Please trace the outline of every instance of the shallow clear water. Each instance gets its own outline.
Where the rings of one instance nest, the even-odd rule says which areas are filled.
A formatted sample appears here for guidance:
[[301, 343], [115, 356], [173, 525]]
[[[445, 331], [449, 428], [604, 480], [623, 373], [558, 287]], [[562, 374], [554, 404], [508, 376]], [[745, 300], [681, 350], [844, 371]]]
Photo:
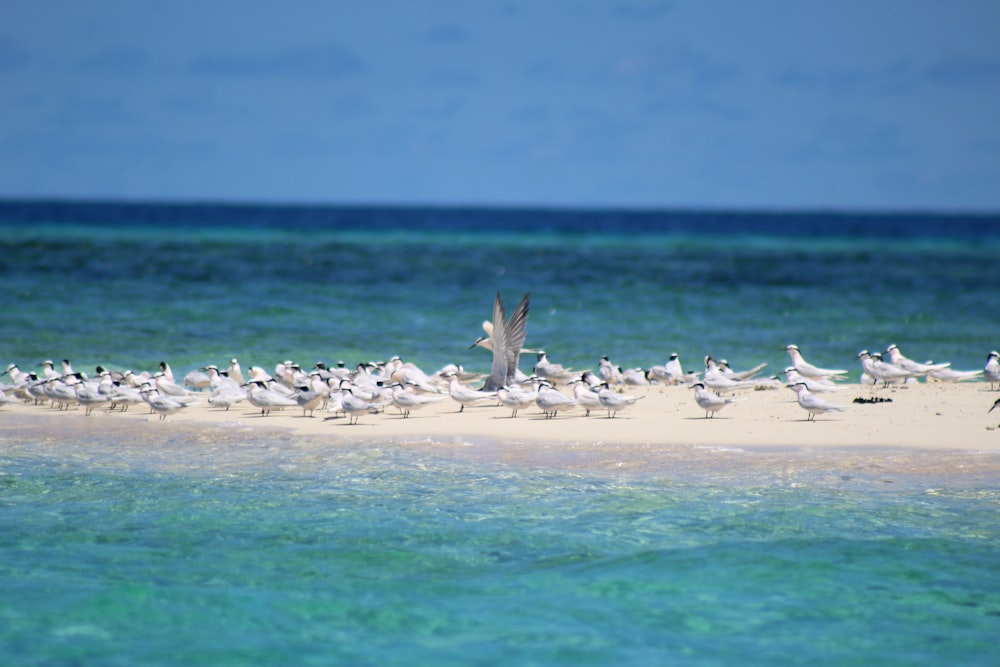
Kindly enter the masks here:
[[435, 454], [434, 447], [315, 441], [236, 428], [179, 429], [122, 442], [120, 432], [69, 443], [57, 432], [46, 442], [31, 434], [30, 424], [2, 442], [0, 561], [0, 656], [6, 664], [553, 664], [989, 664], [1000, 623], [1000, 491], [994, 486], [968, 488], [968, 480], [896, 473], [844, 481], [816, 467], [786, 484], [748, 474], [745, 462], [722, 458], [710, 477], [666, 472], [638, 475], [511, 465]]
[[[20, 421], [0, 411], [0, 664], [203, 665], [344, 664], [810, 664], [994, 664], [1000, 627], [1000, 482], [995, 461], [955, 452], [759, 450], [749, 452], [678, 447], [658, 454], [646, 469], [605, 473], [562, 445], [315, 440], [245, 428], [112, 429], [105, 419], [81, 429], [59, 420]], [[603, 353], [624, 367], [661, 363], [675, 350], [691, 369], [708, 353], [743, 367], [766, 361], [776, 373], [788, 362], [783, 346], [795, 341], [813, 362], [858, 371], [856, 351], [896, 343], [911, 357], [951, 361], [959, 369], [978, 369], [997, 342], [1000, 221], [992, 217], [723, 214], [408, 209], [138, 206], [0, 202], [1, 361], [33, 369], [44, 359], [70, 358], [78, 370], [98, 365], [149, 371], [164, 359], [178, 372], [238, 356], [245, 366], [383, 359], [397, 353], [431, 371], [449, 362], [485, 369], [489, 355], [470, 348], [499, 288], [509, 304], [532, 292], [527, 342], [567, 365], [592, 366]]]

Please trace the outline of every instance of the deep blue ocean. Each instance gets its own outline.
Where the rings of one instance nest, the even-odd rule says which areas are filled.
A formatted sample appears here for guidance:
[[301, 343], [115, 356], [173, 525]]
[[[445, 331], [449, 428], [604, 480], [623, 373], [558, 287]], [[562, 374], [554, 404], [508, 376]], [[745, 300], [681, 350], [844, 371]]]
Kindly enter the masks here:
[[[760, 665], [793, 664], [996, 665], [1000, 657], [1000, 480], [988, 476], [900, 472], [846, 479], [810, 466], [792, 480], [727, 468], [601, 473], [453, 457], [378, 441], [319, 443], [257, 429], [45, 430], [10, 421], [0, 412], [0, 664], [19, 665], [497, 665]], [[661, 365], [673, 351], [693, 370], [707, 353], [743, 368], [765, 362], [775, 374], [788, 364], [784, 346], [795, 342], [812, 363], [860, 372], [856, 352], [896, 344], [910, 357], [979, 370], [1000, 340], [1000, 215], [955, 215], [145, 204], [0, 201], [0, 364], [36, 370], [43, 359], [71, 359], [75, 368], [151, 369], [168, 360], [177, 375], [210, 363], [271, 367], [278, 361], [358, 363], [399, 355], [431, 372], [450, 362], [485, 371], [490, 355], [472, 345], [499, 289], [510, 309], [526, 291], [532, 294], [527, 343], [568, 366], [593, 367], [603, 354], [622, 367]]]

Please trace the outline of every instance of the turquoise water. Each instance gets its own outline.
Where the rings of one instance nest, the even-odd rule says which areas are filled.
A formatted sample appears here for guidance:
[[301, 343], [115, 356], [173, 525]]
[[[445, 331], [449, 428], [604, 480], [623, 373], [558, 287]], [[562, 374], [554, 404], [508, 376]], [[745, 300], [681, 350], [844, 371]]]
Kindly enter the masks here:
[[[678, 448], [641, 470], [607, 472], [552, 445], [319, 440], [241, 427], [137, 429], [113, 421], [33, 420], [0, 411], [0, 665], [526, 664], [549, 665], [996, 664], [1000, 619], [1000, 484], [995, 457], [970, 452], [721, 450]], [[489, 356], [470, 348], [499, 288], [510, 303], [532, 292], [527, 342], [567, 365], [592, 366], [605, 353], [621, 366], [659, 365], [675, 350], [691, 369], [708, 353], [743, 367], [766, 361], [776, 373], [788, 362], [783, 346], [794, 341], [815, 364], [859, 370], [854, 354], [896, 343], [910, 356], [980, 369], [997, 341], [1000, 221], [994, 217], [729, 214], [105, 205], [0, 202], [1, 361], [34, 370], [43, 359], [69, 358], [79, 371], [98, 365], [148, 371], [166, 359], [177, 373], [237, 356], [246, 366], [383, 359], [397, 353], [431, 371], [449, 362], [485, 370]], [[506, 462], [503, 448], [517, 446], [519, 465]]]
[[238, 430], [177, 431], [121, 442], [122, 432], [73, 443], [39, 443], [28, 425], [4, 441], [0, 551], [0, 656], [5, 664], [202, 665], [339, 664], [749, 664], [994, 664], [1000, 617], [1000, 491], [995, 487], [929, 487], [925, 474], [830, 479], [820, 468], [797, 475], [794, 483], [764, 483], [747, 472], [747, 462], [717, 461], [711, 480], [688, 474], [613, 475], [476, 461], [435, 454], [433, 448], [321, 442]]
[[399, 355], [431, 372], [449, 363], [486, 370], [490, 357], [469, 347], [492, 312], [493, 294], [499, 289], [510, 304], [532, 292], [527, 345], [545, 348], [554, 362], [591, 368], [603, 354], [625, 368], [660, 364], [677, 351], [686, 367], [698, 369], [706, 353], [744, 368], [765, 362], [777, 373], [787, 365], [786, 344], [796, 343], [811, 362], [860, 374], [856, 354], [860, 349], [883, 350], [892, 342], [916, 360], [950, 361], [956, 369], [980, 369], [997, 342], [996, 285], [1000, 284], [1000, 218], [900, 216], [626, 214], [615, 212], [397, 210], [65, 205], [60, 207], [0, 205], [0, 268], [5, 290], [0, 331], [3, 362], [34, 368], [44, 359], [70, 358], [78, 370], [96, 367], [149, 369], [166, 359], [179, 372], [213, 363], [224, 366], [231, 357], [268, 368], [288, 358], [310, 367], [317, 361], [357, 363]]

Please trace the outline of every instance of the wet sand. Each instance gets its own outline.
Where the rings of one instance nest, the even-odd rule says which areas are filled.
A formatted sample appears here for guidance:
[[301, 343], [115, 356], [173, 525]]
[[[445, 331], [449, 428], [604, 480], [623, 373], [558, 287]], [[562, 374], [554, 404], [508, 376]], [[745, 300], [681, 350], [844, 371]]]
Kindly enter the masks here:
[[[294, 407], [265, 416], [245, 401], [227, 411], [201, 403], [161, 420], [144, 406], [133, 406], [127, 413], [98, 411], [87, 417], [81, 408], [61, 411], [46, 406], [10, 405], [0, 410], [0, 453], [11, 439], [31, 438], [45, 441], [48, 453], [58, 455], [61, 444], [85, 441], [133, 449], [136, 457], [146, 456], [144, 442], [170, 442], [172, 436], [198, 431], [198, 443], [243, 441], [289, 443], [331, 456], [350, 448], [398, 447], [466, 461], [720, 481], [738, 479], [766, 484], [793, 485], [801, 478], [839, 487], [854, 480], [891, 484], [902, 476], [931, 484], [958, 475], [964, 488], [1000, 485], [1000, 409], [987, 413], [1000, 392], [991, 392], [987, 383], [929, 383], [879, 391], [874, 395], [892, 401], [856, 405], [854, 398], [871, 398], [872, 389], [849, 384], [827, 398], [846, 407], [808, 421], [790, 389], [741, 392], [739, 400], [707, 420], [687, 387], [626, 387], [624, 392], [643, 398], [611, 419], [604, 411], [573, 410], [547, 420], [536, 406], [522, 411], [514, 419], [506, 408], [488, 404], [459, 411], [459, 405], [444, 393], [442, 400], [403, 418], [390, 403], [382, 413], [364, 415], [352, 426], [343, 415], [318, 411], [310, 418]], [[233, 443], [227, 455], [234, 466], [252, 466], [259, 450], [242, 450]]]

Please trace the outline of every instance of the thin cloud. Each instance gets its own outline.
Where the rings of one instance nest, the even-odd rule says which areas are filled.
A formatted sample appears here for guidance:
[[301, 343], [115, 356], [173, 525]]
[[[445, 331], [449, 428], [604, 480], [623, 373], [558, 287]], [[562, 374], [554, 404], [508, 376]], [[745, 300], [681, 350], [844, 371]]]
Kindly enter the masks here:
[[983, 59], [958, 58], [922, 65], [911, 60], [899, 60], [882, 67], [867, 69], [844, 69], [795, 66], [782, 69], [772, 77], [772, 81], [779, 86], [804, 90], [824, 91], [835, 95], [874, 92], [912, 92], [917, 86], [969, 86], [994, 85], [1000, 82], [1000, 61]]
[[657, 19], [674, 10], [673, 4], [662, 0], [628, 0], [611, 6], [613, 15], [621, 18], [642, 21], [647, 21]]
[[31, 58], [25, 50], [7, 40], [0, 38], [0, 71], [9, 70], [24, 66], [30, 62]]
[[462, 44], [469, 41], [469, 34], [465, 29], [453, 24], [434, 26], [427, 30], [424, 36], [425, 41], [430, 44], [439, 45], [447, 45]]
[[75, 66], [78, 71], [88, 74], [107, 74], [117, 76], [131, 76], [147, 72], [150, 68], [151, 64], [150, 60], [146, 54], [138, 50], [126, 48], [110, 48], [80, 59]]
[[773, 79], [776, 84], [790, 88], [823, 90], [835, 93], [847, 93], [854, 92], [867, 85], [870, 80], [866, 73], [857, 70], [841, 69], [812, 69], [801, 67], [789, 67], [778, 72]]
[[333, 79], [361, 73], [365, 68], [362, 61], [347, 51], [334, 44], [312, 48], [287, 50], [266, 54], [217, 54], [203, 56], [194, 60], [188, 70], [193, 74], [205, 76], [238, 77], [279, 77]]
[[701, 85], [724, 85], [739, 79], [743, 73], [740, 67], [734, 64], [717, 59], [711, 55], [682, 46], [681, 47], [658, 50], [642, 50], [621, 54], [608, 61], [594, 78], [599, 81], [611, 83], [620, 82], [640, 82], [650, 86], [666, 85], [679, 82], [689, 82]]
[[924, 69], [923, 74], [925, 80], [936, 84], [953, 85], [968, 85], [988, 84], [1000, 82], [1000, 62], [994, 60], [974, 59], [954, 59], [938, 63]]
[[424, 77], [424, 82], [430, 85], [440, 85], [461, 88], [479, 85], [481, 82], [479, 77], [473, 72], [465, 69], [454, 67], [437, 67], [428, 71]]
[[904, 132], [898, 125], [889, 122], [879, 121], [863, 116], [838, 114], [821, 120], [812, 127], [809, 134], [790, 144], [787, 156], [797, 162], [802, 161], [810, 163], [834, 160], [845, 161], [898, 161], [911, 157]]
[[547, 84], [559, 84], [567, 82], [570, 78], [571, 69], [567, 67], [564, 63], [557, 58], [553, 57], [542, 57], [534, 60], [526, 65], [522, 71], [526, 79], [538, 81]]

